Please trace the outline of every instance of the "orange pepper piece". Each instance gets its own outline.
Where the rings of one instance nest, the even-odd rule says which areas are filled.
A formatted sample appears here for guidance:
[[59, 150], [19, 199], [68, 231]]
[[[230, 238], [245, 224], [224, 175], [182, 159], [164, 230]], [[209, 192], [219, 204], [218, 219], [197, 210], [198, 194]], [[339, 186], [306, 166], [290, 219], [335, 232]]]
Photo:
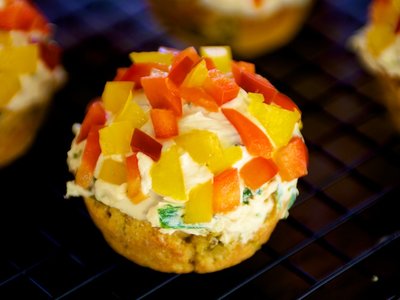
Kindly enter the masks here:
[[261, 157], [257, 157], [252, 159], [243, 166], [240, 171], [240, 175], [243, 180], [248, 187], [252, 189], [256, 189], [258, 188], [271, 179], [278, 173], [278, 168], [274, 162], [270, 159], [268, 159]]
[[284, 146], [277, 151], [274, 156], [274, 160], [277, 165], [279, 169], [279, 173], [283, 181], [290, 181], [296, 178], [307, 175], [308, 156], [308, 152], [302, 138], [296, 136], [292, 138], [286, 146]]
[[267, 158], [271, 158], [272, 153], [273, 149], [272, 145], [268, 138], [262, 130], [256, 125], [236, 110], [234, 109], [223, 108], [222, 111], [225, 116], [229, 121], [236, 129], [240, 135], [241, 139], [249, 153], [254, 156], [261, 156]]
[[170, 71], [168, 76], [171, 80], [175, 84], [179, 86], [183, 81], [188, 73], [190, 72], [193, 67], [200, 59], [200, 57], [194, 47], [189, 47], [179, 52], [174, 58], [172, 62]]
[[106, 121], [106, 113], [103, 104], [100, 100], [95, 100], [89, 104], [89, 107], [81, 126], [77, 139], [77, 143], [78, 143], [87, 138], [89, 132], [93, 125], [94, 126], [104, 125]]
[[214, 213], [226, 213], [236, 208], [240, 203], [240, 186], [239, 179], [238, 170], [234, 168], [230, 168], [222, 172], [214, 177], [213, 186], [213, 195], [212, 200]]
[[180, 95], [182, 99], [194, 104], [202, 107], [211, 112], [217, 112], [219, 108], [212, 96], [211, 96], [200, 87], [185, 87], [181, 86], [180, 91]]
[[146, 76], [147, 77], [142, 77], [141, 82], [145, 93], [153, 109], [154, 108], [159, 108], [170, 109], [178, 116], [182, 116], [182, 104], [181, 99], [178, 95], [178, 89], [174, 84], [168, 77], [164, 77]]
[[137, 204], [144, 200], [147, 197], [142, 193], [141, 186], [141, 178], [138, 165], [137, 153], [132, 154], [134, 155], [129, 156], [126, 158], [127, 178], [127, 194], [130, 200], [135, 204]]
[[99, 155], [101, 154], [101, 150], [99, 140], [99, 130], [102, 126], [92, 126], [88, 134], [80, 166], [78, 168], [75, 178], [75, 183], [85, 188], [89, 188], [92, 183], [95, 169]]
[[153, 125], [154, 130], [156, 138], [169, 138], [178, 135], [178, 126], [177, 119], [175, 115], [172, 110], [164, 109], [151, 109], [150, 114]]
[[219, 106], [223, 105], [225, 103], [230, 101], [235, 98], [238, 94], [240, 89], [233, 78], [228, 77], [223, 73], [217, 69], [212, 69], [208, 71], [208, 76], [204, 82], [204, 87], [205, 91], [211, 95]]

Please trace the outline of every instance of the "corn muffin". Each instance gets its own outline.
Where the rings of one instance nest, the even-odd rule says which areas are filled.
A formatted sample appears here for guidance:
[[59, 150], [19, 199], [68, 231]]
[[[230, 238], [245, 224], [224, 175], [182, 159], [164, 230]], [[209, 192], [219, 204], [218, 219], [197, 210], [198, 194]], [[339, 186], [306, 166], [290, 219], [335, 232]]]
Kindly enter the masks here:
[[230, 45], [236, 55], [245, 58], [255, 57], [272, 51], [287, 44], [299, 31], [308, 16], [313, 5], [314, 0], [221, 0], [217, 1], [209, 0], [197, 0], [193, 1], [179, 0], [166, 1], [158, 0], [150, 0], [150, 6], [156, 18], [167, 30], [172, 35], [191, 45]]
[[369, 16], [367, 24], [356, 33], [351, 39], [351, 43], [362, 63], [369, 72], [376, 77], [381, 87], [383, 103], [386, 105], [396, 127], [400, 130], [400, 0], [375, 0], [371, 2], [369, 9]]
[[75, 136], [68, 154], [67, 163], [75, 178], [67, 183], [67, 197], [83, 197], [91, 217], [113, 249], [138, 264], [165, 272], [185, 273], [192, 272], [204, 273], [220, 270], [239, 263], [253, 255], [268, 239], [278, 221], [286, 216], [298, 193], [296, 186], [298, 178], [307, 174], [308, 153], [301, 132], [301, 112], [291, 99], [278, 91], [266, 78], [255, 73], [255, 66], [248, 62], [232, 60], [231, 49], [225, 46], [199, 48], [189, 47], [181, 51], [162, 47], [156, 52], [131, 52], [132, 66], [118, 69], [115, 79], [106, 83], [101, 98], [91, 101], [82, 124], [73, 124]]
[[25, 153], [33, 142], [38, 129], [42, 123], [52, 95], [65, 79], [65, 73], [59, 63], [60, 49], [51, 39], [52, 28], [47, 21], [30, 2], [19, 0], [0, 0], [0, 133], [0, 167], [7, 165]]

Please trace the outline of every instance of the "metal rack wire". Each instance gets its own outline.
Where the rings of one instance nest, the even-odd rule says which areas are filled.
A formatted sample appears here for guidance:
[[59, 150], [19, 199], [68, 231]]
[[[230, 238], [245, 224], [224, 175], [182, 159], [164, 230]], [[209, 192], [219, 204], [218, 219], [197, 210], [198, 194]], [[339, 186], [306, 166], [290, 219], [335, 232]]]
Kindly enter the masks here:
[[155, 49], [160, 45], [179, 46], [178, 42], [170, 39], [151, 19], [145, 2], [137, 0], [77, 0], [69, 1], [37, 0], [37, 4], [57, 26], [57, 39], [65, 49], [64, 63], [70, 75], [70, 82], [57, 96], [47, 121], [30, 153], [11, 166], [0, 171], [2, 209], [0, 260], [0, 299], [93, 299], [163, 299], [173, 297], [177, 299], [334, 299], [341, 297], [348, 299], [397, 299], [400, 295], [400, 262], [398, 258], [400, 247], [400, 224], [396, 207], [400, 185], [400, 139], [380, 102], [380, 95], [374, 78], [364, 72], [347, 46], [348, 37], [364, 23], [368, 1], [321, 0], [317, 4], [308, 22], [300, 34], [291, 44], [277, 52], [254, 60], [258, 70], [298, 103], [303, 112], [304, 134], [310, 153], [310, 174], [299, 182], [300, 196], [291, 210], [288, 219], [280, 222], [268, 243], [250, 259], [227, 270], [205, 275], [194, 274], [180, 275], [159, 273], [136, 265], [115, 254], [106, 244], [86, 213], [81, 201], [64, 199], [65, 183], [69, 176], [65, 163], [65, 155], [72, 137], [70, 130], [72, 123], [81, 120], [87, 101], [99, 94], [105, 80], [112, 78], [116, 67], [124, 63], [127, 51]]

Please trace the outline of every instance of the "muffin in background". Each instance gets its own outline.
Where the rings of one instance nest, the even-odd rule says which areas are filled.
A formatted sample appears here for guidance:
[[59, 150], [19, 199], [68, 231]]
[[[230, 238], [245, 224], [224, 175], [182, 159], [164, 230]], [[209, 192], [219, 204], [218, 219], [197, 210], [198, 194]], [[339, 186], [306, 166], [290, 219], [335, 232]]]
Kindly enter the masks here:
[[57, 44], [52, 39], [52, 27], [41, 13], [29, 2], [21, 0], [1, 0], [0, 5], [0, 129], [0, 167], [7, 165], [22, 155], [29, 149], [44, 118], [52, 96], [65, 80], [66, 75], [59, 63], [61, 51]]
[[400, 130], [400, 0], [375, 0], [370, 3], [367, 24], [356, 33], [351, 39], [351, 45], [356, 52], [362, 64], [369, 72], [377, 78], [381, 88], [382, 94], [382, 100], [388, 109], [396, 127]]
[[174, 0], [170, 1], [156, 0], [149, 0], [150, 6], [155, 16], [170, 34], [177, 37], [187, 44], [196, 46], [207, 45], [230, 45], [235, 55], [245, 58], [255, 57], [267, 53], [287, 44], [301, 28], [307, 17], [313, 4], [313, 0], [220, 0], [216, 1], [210, 0]]

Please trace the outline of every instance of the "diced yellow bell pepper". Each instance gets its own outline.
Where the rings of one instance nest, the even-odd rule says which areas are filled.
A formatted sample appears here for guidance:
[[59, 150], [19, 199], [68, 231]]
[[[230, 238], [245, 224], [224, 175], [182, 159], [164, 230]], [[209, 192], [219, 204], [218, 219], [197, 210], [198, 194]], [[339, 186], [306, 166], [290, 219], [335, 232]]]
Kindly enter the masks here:
[[208, 71], [205, 60], [202, 60], [190, 71], [184, 80], [182, 84], [182, 86], [187, 87], [201, 87], [206, 79], [208, 75]]
[[181, 135], [175, 139], [175, 142], [182, 148], [189, 153], [193, 160], [200, 164], [208, 164], [214, 155], [222, 156], [222, 151], [220, 142], [217, 135], [209, 131], [203, 130], [193, 130], [189, 132]]
[[103, 154], [105, 155], [122, 154], [126, 154], [130, 152], [131, 148], [130, 144], [134, 128], [132, 126], [129, 121], [122, 121], [120, 122], [115, 122], [99, 130], [100, 140], [100, 146]]
[[176, 200], [181, 201], [186, 201], [187, 197], [185, 192], [185, 188], [183, 175], [179, 158], [178, 150], [176, 144], [162, 153], [160, 158], [158, 162], [154, 163], [150, 171], [150, 173], [152, 180], [152, 187], [155, 192], [163, 196], [170, 197]]
[[13, 97], [19, 90], [21, 86], [20, 83], [19, 76], [14, 73], [10, 73], [8, 72], [4, 73], [0, 71], [0, 108], [2, 108], [6, 106]]
[[212, 203], [212, 199], [213, 185], [211, 180], [207, 182], [203, 183], [196, 186], [190, 191], [188, 200], [185, 204], [185, 213], [183, 217], [184, 223], [190, 224], [195, 223], [205, 223], [211, 221], [213, 212]]
[[116, 117], [115, 122], [126, 121], [130, 123], [133, 128], [139, 128], [145, 124], [148, 120], [148, 116], [138, 104], [133, 100], [131, 96], [129, 96], [124, 106], [117, 116]]
[[204, 46], [200, 48], [200, 54], [203, 56], [208, 57], [212, 59], [216, 67], [216, 68], [225, 73], [229, 72], [231, 71], [231, 67], [232, 57], [231, 48], [228, 46]]
[[38, 46], [34, 44], [29, 45], [14, 47], [5, 47], [0, 50], [0, 71], [2, 72], [9, 71], [15, 73], [31, 73], [35, 72], [37, 68], [38, 56]]
[[120, 185], [126, 182], [127, 182], [127, 175], [125, 162], [122, 162], [116, 161], [112, 159], [105, 159], [102, 164], [102, 166], [99, 173], [99, 179], [101, 179], [105, 181], [113, 184]]
[[384, 24], [377, 24], [369, 27], [366, 32], [367, 43], [367, 47], [369, 51], [370, 51], [372, 55], [377, 56], [387, 47], [395, 41], [396, 36], [395, 32], [391, 27]]
[[209, 167], [213, 174], [218, 174], [223, 171], [227, 169], [232, 167], [235, 162], [239, 161], [242, 157], [242, 151], [240, 147], [241, 146], [232, 146], [221, 150], [222, 151], [221, 156], [217, 155], [212, 156], [209, 162]]
[[189, 153], [193, 160], [202, 165], [206, 165], [214, 174], [216, 174], [230, 167], [241, 158], [242, 154], [240, 147], [234, 146], [223, 149], [218, 136], [214, 133], [204, 130], [193, 130], [176, 138], [175, 141], [179, 146]]
[[130, 58], [133, 63], [159, 63], [169, 65], [171, 64], [173, 58], [173, 54], [171, 53], [164, 53], [155, 51], [151, 51], [149, 52], [131, 52], [130, 54]]
[[106, 110], [110, 111], [114, 114], [118, 114], [124, 106], [127, 100], [132, 97], [132, 90], [134, 87], [134, 82], [126, 81], [110, 81], [106, 83], [102, 96], [103, 103]]
[[292, 137], [295, 124], [300, 120], [300, 114], [297, 110], [291, 111], [287, 110], [275, 105], [263, 103], [263, 99], [262, 95], [254, 93], [249, 93], [248, 96], [250, 98], [249, 111], [265, 128], [269, 136], [278, 148], [287, 144]]
[[5, 31], [0, 31], [0, 45], [7, 46], [11, 45], [11, 40], [12, 42], [9, 32]]

